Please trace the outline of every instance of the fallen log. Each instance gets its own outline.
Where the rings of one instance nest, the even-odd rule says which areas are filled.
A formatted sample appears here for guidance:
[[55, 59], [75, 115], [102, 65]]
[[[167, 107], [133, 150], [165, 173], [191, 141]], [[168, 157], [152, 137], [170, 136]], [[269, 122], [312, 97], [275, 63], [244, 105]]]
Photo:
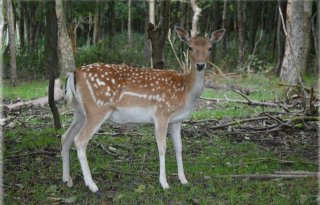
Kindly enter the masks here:
[[[33, 100], [25, 102], [20, 102], [12, 104], [7, 105], [3, 105], [3, 107], [2, 107], [4, 112], [12, 112], [20, 110], [25, 108], [38, 107], [42, 107], [48, 104], [48, 96], [46, 96]], [[63, 91], [61, 88], [61, 83], [59, 79], [57, 79], [55, 80], [54, 97], [55, 101], [58, 101], [62, 99], [63, 97]]]

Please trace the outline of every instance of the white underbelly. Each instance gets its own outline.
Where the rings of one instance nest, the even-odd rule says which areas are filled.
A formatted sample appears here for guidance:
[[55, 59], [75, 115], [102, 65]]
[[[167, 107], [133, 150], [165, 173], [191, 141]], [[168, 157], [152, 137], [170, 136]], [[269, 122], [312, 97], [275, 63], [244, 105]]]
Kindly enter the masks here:
[[119, 108], [113, 112], [109, 118], [109, 120], [113, 122], [122, 124], [131, 123], [141, 123], [143, 124], [148, 123], [152, 123], [154, 122], [155, 114], [155, 108], [153, 107], [145, 107], [147, 108], [139, 107], [131, 107], [129, 108]]

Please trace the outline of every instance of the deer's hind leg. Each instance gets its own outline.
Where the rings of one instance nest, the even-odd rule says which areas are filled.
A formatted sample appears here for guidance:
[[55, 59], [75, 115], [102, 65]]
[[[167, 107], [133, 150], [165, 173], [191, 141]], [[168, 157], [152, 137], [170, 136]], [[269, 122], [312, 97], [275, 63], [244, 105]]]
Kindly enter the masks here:
[[89, 166], [86, 155], [86, 148], [89, 141], [97, 130], [101, 127], [102, 123], [109, 117], [112, 112], [111, 110], [109, 111], [101, 111], [100, 113], [87, 111], [86, 114], [87, 112], [85, 123], [83, 127], [79, 133], [75, 138], [74, 141], [77, 151], [77, 155], [80, 162], [81, 167], [83, 174], [85, 183], [89, 188], [92, 192], [97, 192], [98, 188], [94, 181], [93, 181]]
[[85, 121], [85, 114], [82, 108], [75, 102], [75, 111], [73, 121], [72, 123], [68, 129], [63, 135], [61, 140], [62, 144], [62, 148], [61, 152], [63, 168], [63, 182], [66, 182], [68, 187], [71, 187], [73, 184], [72, 179], [70, 175], [69, 157], [70, 149], [74, 140], [75, 137], [80, 131], [84, 125]]

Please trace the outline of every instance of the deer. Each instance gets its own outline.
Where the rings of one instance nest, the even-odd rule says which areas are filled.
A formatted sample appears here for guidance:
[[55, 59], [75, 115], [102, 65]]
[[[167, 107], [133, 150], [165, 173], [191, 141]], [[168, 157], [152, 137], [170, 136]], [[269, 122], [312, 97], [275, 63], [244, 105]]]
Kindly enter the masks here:
[[101, 192], [92, 177], [86, 155], [86, 148], [89, 141], [105, 121], [109, 121], [122, 124], [154, 124], [156, 142], [159, 154], [160, 171], [159, 176], [159, 180], [161, 185], [164, 190], [170, 188], [166, 178], [165, 161], [167, 133], [171, 135], [175, 151], [178, 171], [178, 178], [182, 184], [189, 184], [184, 172], [182, 157], [181, 126], [183, 121], [187, 119], [192, 113], [197, 100], [200, 96], [204, 88], [205, 70], [213, 43], [217, 43], [224, 35], [226, 29], [221, 29], [213, 32], [210, 38], [204, 37], [190, 36], [189, 32], [176, 26], [176, 33], [183, 42], [187, 44], [188, 48], [191, 71], [186, 74], [171, 70], [163, 70], [139, 68], [134, 67], [123, 64], [118, 65], [98, 63], [83, 66], [79, 69], [72, 72], [68, 73], [65, 88], [65, 106], [73, 104], [74, 112], [73, 121], [61, 138], [62, 146], [61, 152], [63, 169], [63, 181], [69, 187], [73, 186], [69, 168], [69, 152], [73, 142], [76, 148], [78, 159], [80, 162], [85, 184], [91, 191], [97, 193]]

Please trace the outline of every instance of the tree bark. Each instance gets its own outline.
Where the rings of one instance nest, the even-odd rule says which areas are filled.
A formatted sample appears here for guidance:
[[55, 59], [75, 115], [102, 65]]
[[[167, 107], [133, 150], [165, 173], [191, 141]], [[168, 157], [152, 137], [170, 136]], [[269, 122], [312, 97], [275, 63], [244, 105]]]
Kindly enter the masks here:
[[131, 27], [131, 0], [128, 0], [128, 44], [130, 48], [131, 46], [131, 38], [132, 34]]
[[304, 20], [303, 18], [304, 24], [304, 31], [305, 35], [304, 40], [305, 40], [304, 45], [304, 57], [305, 61], [304, 70], [300, 71], [302, 75], [306, 73], [307, 71], [311, 73], [313, 70], [311, 65], [309, 65], [311, 60], [310, 52], [311, 48], [311, 38], [312, 34], [311, 25], [312, 18], [311, 20], [312, 12], [312, 1], [304, 1]]
[[237, 0], [236, 4], [237, 8], [237, 27], [238, 47], [238, 52], [237, 65], [238, 67], [242, 67], [244, 60], [244, 53], [243, 49], [244, 37], [243, 23], [242, 6], [241, 0]]
[[[5, 12], [0, 12], [0, 39], [4, 38], [3, 37], [4, 25], [4, 13]], [[3, 71], [3, 54], [2, 56], [4, 49], [4, 45], [2, 42], [0, 45], [0, 71]], [[4, 72], [0, 72], [0, 83], [2, 86], [3, 73]], [[1, 11], [4, 11], [2, 10], [3, 6], [3, 1], [0, 1], [0, 5]], [[2, 182], [0, 178], [0, 182], [2, 185], [1, 181]], [[0, 168], [2, 168], [1, 166]], [[1, 201], [1, 197], [0, 199]]]
[[[219, 28], [219, 24], [221, 19], [215, 17], [220, 16], [221, 16], [220, 12], [220, 8], [219, 3], [221, 2], [215, 1], [213, 3], [213, 11], [214, 19], [212, 23], [212, 31], [218, 30]], [[215, 43], [213, 44], [212, 45], [210, 56], [210, 60], [211, 62], [215, 62], [216, 52], [215, 53], [216, 49], [216, 45]]]
[[152, 55], [153, 67], [159, 69], [163, 69], [165, 64], [164, 61], [163, 49], [167, 36], [169, 28], [170, 18], [170, 11], [171, 1], [162, 1], [161, 6], [161, 14], [159, 22], [156, 28], [153, 23], [149, 23], [148, 33], [151, 41], [152, 47]]
[[[151, 68], [151, 44], [150, 40], [148, 36], [148, 26], [150, 22], [149, 19], [149, 13], [146, 12], [145, 19], [145, 23], [144, 40], [144, 66], [148, 67], [149, 65]], [[148, 3], [146, 0], [145, 5], [145, 7], [148, 8]], [[150, 9], [149, 10], [150, 12]]]
[[[282, 33], [281, 32], [282, 25], [281, 16], [279, 12], [279, 10], [277, 13], [278, 15], [276, 33], [276, 42], [277, 60], [277, 64], [274, 70], [274, 73], [276, 76], [280, 76], [281, 68], [284, 55], [284, 38]], [[281, 2], [278, 3], [278, 8], [279, 8], [283, 11], [285, 7], [284, 8], [285, 4]]]
[[301, 78], [299, 73], [305, 69], [305, 60], [303, 50], [304, 52], [304, 39], [305, 35], [303, 25], [303, 6], [304, 2], [302, 1], [288, 0], [287, 7], [287, 17], [286, 30], [287, 34], [286, 39], [284, 59], [283, 59], [280, 76], [282, 82], [293, 85], [297, 84]]
[[14, 22], [14, 18], [13, 13], [12, 4], [11, 0], [7, 0], [7, 15], [8, 23], [9, 37], [9, 41], [10, 59], [10, 77], [11, 81], [10, 82], [12, 86], [16, 86], [16, 79], [17, 75], [16, 70], [16, 52], [15, 41]]
[[254, 49], [255, 43], [256, 32], [257, 32], [261, 14], [263, 2], [259, 2], [261, 1], [257, 2], [249, 2], [249, 5], [251, 9], [252, 18], [250, 20], [252, 21], [250, 22], [249, 35], [248, 42], [249, 52], [252, 53]]
[[19, 30], [20, 46], [20, 50], [23, 51], [25, 47], [24, 34], [25, 33], [24, 28], [24, 12], [23, 5], [24, 1], [23, 3], [22, 1], [18, 3], [20, 4], [19, 7], [19, 14], [20, 12], [19, 21]]
[[317, 3], [317, 30], [318, 36], [317, 34], [318, 39], [317, 37], [318, 47], [318, 57], [317, 55], [318, 63], [318, 75], [320, 72], [320, 0], [318, 0]]
[[222, 40], [222, 54], [224, 57], [227, 51], [227, 35], [229, 32], [227, 28], [227, 11], [228, 9], [227, 4], [227, 0], [224, 0], [223, 10], [222, 19], [222, 28], [226, 29], [226, 32], [223, 39]]
[[113, 40], [115, 33], [115, 0], [111, 0], [107, 3], [109, 4], [108, 15], [109, 13], [108, 18], [108, 22], [109, 38], [108, 47], [111, 48], [113, 47]]
[[55, 79], [59, 77], [59, 72], [57, 69], [58, 53], [57, 49], [58, 41], [58, 26], [56, 13], [55, 8], [55, 1], [49, 1], [48, 3], [47, 24], [46, 44], [50, 51], [48, 59], [48, 65], [47, 63], [49, 74], [48, 99], [49, 106], [53, 114], [54, 126], [57, 130], [61, 128], [60, 116], [59, 111], [55, 103], [54, 95]]
[[66, 75], [66, 73], [71, 71], [76, 68], [74, 57], [71, 41], [68, 34], [65, 17], [63, 9], [63, 4], [62, 0], [56, 0], [55, 9], [57, 19], [58, 31], [58, 52], [60, 67], [63, 75]]
[[96, 5], [94, 17], [93, 33], [93, 42], [94, 46], [98, 41], [99, 29], [100, 24], [99, 26], [100, 14], [100, 10], [99, 6], [100, 8], [99, 0], [97, 0]]

